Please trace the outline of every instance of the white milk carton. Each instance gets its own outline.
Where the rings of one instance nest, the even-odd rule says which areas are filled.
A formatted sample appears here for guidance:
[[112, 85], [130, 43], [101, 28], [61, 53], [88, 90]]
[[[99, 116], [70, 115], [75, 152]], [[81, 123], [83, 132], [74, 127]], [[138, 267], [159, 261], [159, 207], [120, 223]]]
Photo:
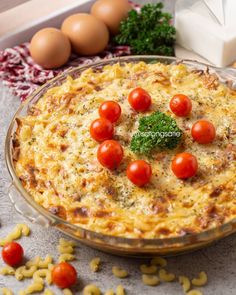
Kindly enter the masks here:
[[223, 67], [229, 65], [236, 60], [236, 0], [177, 0], [176, 7], [175, 22], [175, 26], [177, 30], [177, 43], [185, 48], [193, 51], [200, 55], [218, 67]]

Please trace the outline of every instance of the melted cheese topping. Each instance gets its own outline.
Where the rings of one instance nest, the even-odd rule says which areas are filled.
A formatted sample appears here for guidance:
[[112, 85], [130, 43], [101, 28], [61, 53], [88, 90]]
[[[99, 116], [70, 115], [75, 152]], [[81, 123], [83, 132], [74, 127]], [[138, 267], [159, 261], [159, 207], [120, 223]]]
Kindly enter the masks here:
[[[70, 76], [63, 85], [50, 89], [29, 111], [28, 115], [17, 119], [18, 127], [14, 140], [14, 156], [16, 172], [25, 188], [36, 202], [51, 212], [72, 223], [88, 229], [106, 234], [125, 237], [159, 238], [200, 232], [227, 222], [236, 216], [236, 102], [236, 94], [224, 85], [220, 84], [216, 76], [202, 71], [194, 71], [181, 64], [175, 65], [151, 64], [141, 63], [105, 66], [102, 71], [85, 70], [75, 81]], [[134, 154], [129, 147], [132, 136], [137, 130], [139, 118], [158, 110], [175, 118], [184, 135], [182, 142], [176, 150], [156, 152], [150, 158]], [[98, 107], [106, 100], [118, 101], [122, 109], [122, 115], [115, 127], [114, 139], [119, 140], [124, 149], [124, 158], [119, 168], [115, 171], [109, 171], [98, 163], [96, 155], [99, 144], [92, 139], [89, 132], [91, 122], [98, 117]], [[176, 178], [169, 167], [175, 154], [184, 151], [194, 154], [198, 158], [199, 170], [195, 177], [184, 181]], [[143, 188], [136, 187], [126, 178], [126, 166], [134, 159], [144, 159], [151, 164], [153, 172], [151, 182]], [[203, 118], [211, 121], [216, 127], [217, 139], [210, 145], [200, 145], [193, 141], [190, 134], [190, 128], [195, 121]], [[144, 88], [151, 95], [153, 103], [149, 112], [142, 114], [133, 111], [127, 101], [127, 95], [137, 86]], [[177, 92], [187, 95], [192, 99], [193, 109], [191, 115], [185, 119], [177, 117], [169, 111], [169, 101]]]

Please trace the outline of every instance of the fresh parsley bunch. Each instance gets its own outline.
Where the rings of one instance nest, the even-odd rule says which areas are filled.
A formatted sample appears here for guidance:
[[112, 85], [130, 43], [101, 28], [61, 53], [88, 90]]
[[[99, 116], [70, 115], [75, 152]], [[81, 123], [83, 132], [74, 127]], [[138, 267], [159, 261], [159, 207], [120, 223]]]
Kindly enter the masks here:
[[173, 149], [177, 147], [181, 140], [183, 132], [178, 126], [175, 120], [171, 117], [161, 112], [158, 111], [148, 116], [142, 117], [139, 121], [139, 125], [138, 132], [133, 135], [130, 146], [131, 150], [136, 153], [144, 154], [148, 155], [153, 150], [158, 149], [162, 150], [169, 149]]
[[163, 6], [162, 2], [155, 4], [147, 4], [142, 7], [140, 14], [135, 10], [131, 10], [129, 13], [128, 18], [121, 22], [120, 28], [120, 32], [115, 38], [115, 42], [120, 45], [127, 45], [131, 46], [131, 49], [134, 54], [150, 54], [165, 55], [170, 56], [174, 54], [173, 46], [175, 41], [175, 35], [176, 31], [174, 27], [169, 23], [172, 18], [171, 14], [162, 12]]

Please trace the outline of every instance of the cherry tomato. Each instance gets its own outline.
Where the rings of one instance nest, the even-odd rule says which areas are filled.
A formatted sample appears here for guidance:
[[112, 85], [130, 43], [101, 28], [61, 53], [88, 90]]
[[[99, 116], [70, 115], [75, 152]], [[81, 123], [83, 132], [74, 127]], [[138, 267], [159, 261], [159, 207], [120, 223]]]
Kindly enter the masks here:
[[192, 126], [191, 133], [194, 140], [201, 144], [207, 144], [213, 142], [216, 136], [216, 131], [214, 126], [211, 122], [204, 120], [199, 120]]
[[198, 167], [198, 163], [196, 157], [193, 155], [189, 153], [184, 153], [186, 152], [178, 154], [173, 158], [172, 165], [171, 167], [173, 172], [178, 178], [182, 179], [186, 179], [194, 176], [195, 175], [196, 175]]
[[151, 97], [145, 90], [139, 87], [130, 92], [128, 97], [128, 101], [130, 105], [131, 105], [133, 109], [139, 112], [143, 112], [147, 111], [150, 107], [152, 102]]
[[151, 167], [146, 161], [142, 160], [137, 160], [132, 162], [131, 162], [127, 168], [126, 172], [127, 176], [131, 182], [140, 187], [144, 186], [145, 184], [149, 183], [152, 175], [152, 171]]
[[113, 101], [106, 101], [102, 103], [99, 109], [99, 113], [100, 117], [105, 118], [111, 122], [115, 122], [120, 118], [121, 112], [121, 108], [119, 104], [117, 102]]
[[113, 170], [117, 168], [121, 162], [123, 158], [123, 149], [121, 145], [117, 141], [113, 140], [105, 140], [99, 147], [97, 153], [97, 158], [101, 165], [111, 170]]
[[2, 250], [2, 255], [3, 261], [7, 264], [11, 266], [16, 266], [20, 264], [22, 262], [24, 253], [23, 249], [21, 245], [15, 242], [12, 242], [5, 245]]
[[111, 122], [108, 120], [104, 118], [100, 118], [93, 121], [90, 127], [90, 134], [93, 139], [99, 142], [101, 142], [105, 140], [113, 138], [114, 128]]
[[170, 102], [170, 108], [172, 112], [176, 115], [180, 117], [183, 117], [188, 116], [192, 109], [192, 103], [188, 96], [182, 94], [178, 94], [174, 96], [173, 97]]
[[52, 279], [53, 283], [57, 285], [60, 289], [69, 288], [76, 283], [77, 279], [77, 273], [75, 268], [70, 264], [66, 262], [63, 262], [58, 264], [53, 268], [52, 273]]

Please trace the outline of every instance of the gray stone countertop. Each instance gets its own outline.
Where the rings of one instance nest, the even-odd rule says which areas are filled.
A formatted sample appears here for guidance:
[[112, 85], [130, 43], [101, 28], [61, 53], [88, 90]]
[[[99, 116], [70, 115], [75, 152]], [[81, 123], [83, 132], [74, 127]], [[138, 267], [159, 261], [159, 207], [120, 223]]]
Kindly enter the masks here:
[[[169, 283], [162, 283], [156, 287], [147, 287], [142, 284], [139, 269], [140, 263], [149, 261], [135, 258], [126, 258], [118, 257], [103, 253], [89, 248], [79, 242], [77, 250], [77, 260], [74, 264], [78, 272], [78, 278], [79, 282], [75, 294], [82, 294], [81, 291], [86, 284], [91, 283], [97, 284], [103, 292], [110, 288], [114, 288], [121, 283], [125, 288], [128, 295], [178, 295], [183, 294], [182, 288], [177, 282]], [[20, 241], [25, 250], [26, 258], [32, 258], [38, 255], [44, 257], [48, 254], [52, 254], [56, 260], [58, 256], [56, 248], [60, 237], [66, 237], [54, 228], [47, 229], [35, 224], [31, 224], [16, 212], [8, 197], [8, 188], [11, 182], [5, 163], [4, 150], [4, 142], [8, 126], [14, 113], [19, 105], [19, 99], [11, 95], [8, 90], [0, 84], [0, 110], [1, 114], [0, 119], [0, 221], [1, 225], [0, 232], [0, 237], [3, 237], [13, 229], [14, 225], [20, 222], [25, 222], [30, 226], [32, 233], [30, 237], [24, 237]], [[205, 271], [208, 275], [208, 284], [204, 287], [199, 289], [206, 295], [236, 295], [236, 236], [234, 235], [221, 241], [216, 244], [202, 250], [176, 257], [168, 258], [168, 264], [167, 269], [177, 275], [187, 275], [194, 278], [200, 271]], [[0, 287], [9, 287], [16, 294], [30, 284], [30, 280], [18, 282], [15, 278], [10, 276], [6, 277], [0, 276]], [[112, 265], [117, 265], [127, 270], [130, 274], [129, 278], [121, 280], [113, 276], [111, 271]], [[101, 257], [102, 263], [101, 271], [98, 273], [91, 273], [89, 266], [89, 261], [96, 256]], [[165, 3], [169, 10], [173, 10], [174, 1], [169, 0]], [[50, 287], [57, 294], [62, 294], [60, 290], [54, 287]], [[0, 257], [0, 266], [3, 265]]]

